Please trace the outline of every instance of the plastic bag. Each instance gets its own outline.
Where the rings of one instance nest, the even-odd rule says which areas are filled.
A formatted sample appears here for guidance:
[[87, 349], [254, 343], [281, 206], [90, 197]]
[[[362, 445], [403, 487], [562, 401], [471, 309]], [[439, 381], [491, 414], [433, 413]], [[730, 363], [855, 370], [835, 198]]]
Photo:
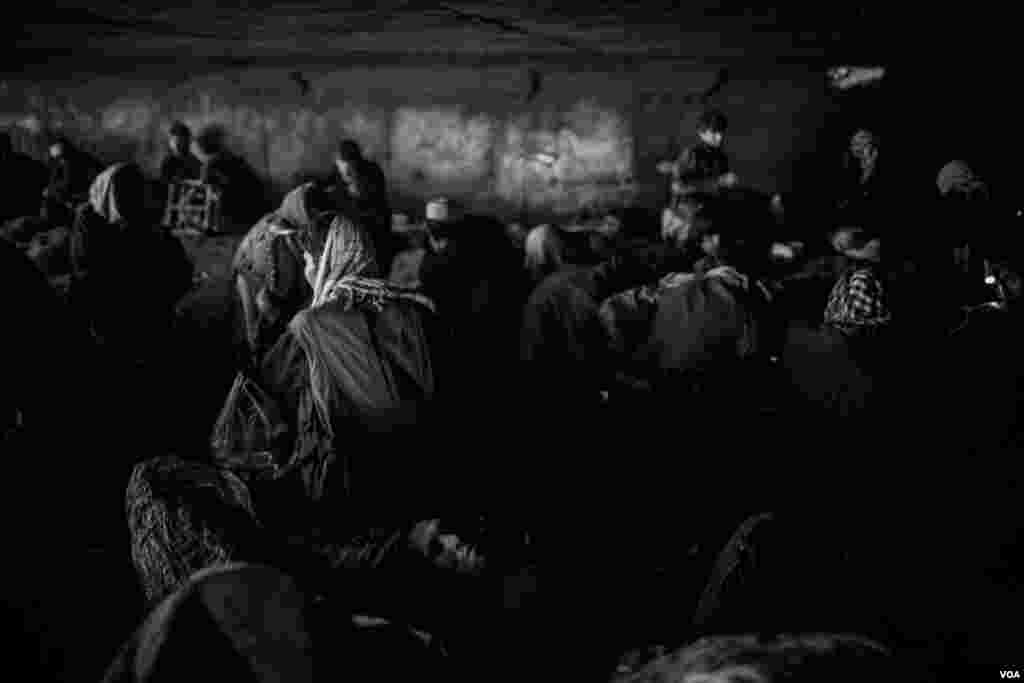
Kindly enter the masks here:
[[214, 428], [211, 443], [214, 461], [223, 466], [235, 469], [256, 470], [276, 470], [279, 462], [279, 457], [288, 429], [274, 400], [251, 379], [241, 372], [236, 377]]

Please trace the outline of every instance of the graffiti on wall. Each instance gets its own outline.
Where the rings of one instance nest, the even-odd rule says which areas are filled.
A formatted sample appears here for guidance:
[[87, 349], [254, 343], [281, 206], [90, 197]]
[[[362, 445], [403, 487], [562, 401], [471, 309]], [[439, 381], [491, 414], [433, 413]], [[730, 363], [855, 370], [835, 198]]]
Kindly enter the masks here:
[[498, 171], [498, 193], [507, 201], [519, 204], [525, 208], [545, 208], [560, 212], [572, 211], [583, 206], [613, 205], [626, 201], [632, 194], [633, 141], [628, 122], [616, 112], [585, 101], [559, 116], [539, 122], [527, 114], [508, 123]]
[[452, 193], [485, 191], [490, 182], [492, 171], [491, 153], [497, 125], [494, 120], [484, 115], [467, 116], [457, 109], [418, 109], [405, 107], [395, 111], [391, 139], [391, 162], [392, 178], [395, 183], [417, 194], [434, 190]]

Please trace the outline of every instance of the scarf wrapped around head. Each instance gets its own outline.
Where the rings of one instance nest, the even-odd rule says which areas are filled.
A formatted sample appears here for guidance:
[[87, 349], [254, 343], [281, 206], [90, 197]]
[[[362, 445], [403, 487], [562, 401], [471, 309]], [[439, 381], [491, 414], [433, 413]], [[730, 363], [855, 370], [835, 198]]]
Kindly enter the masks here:
[[330, 398], [336, 384], [329, 369], [331, 362], [324, 352], [325, 333], [317, 322], [317, 312], [328, 305], [339, 306], [346, 311], [356, 307], [382, 311], [387, 303], [403, 300], [414, 301], [434, 312], [435, 307], [432, 301], [412, 288], [398, 286], [377, 277], [379, 271], [369, 237], [359, 225], [342, 214], [334, 218], [328, 233], [323, 252], [318, 261], [313, 284], [313, 298], [309, 309], [300, 313], [292, 320], [291, 327], [309, 360], [312, 398], [325, 440], [329, 443], [334, 434], [331, 421]]
[[284, 234], [308, 230], [315, 220], [315, 212], [312, 207], [312, 194], [314, 190], [314, 183], [306, 183], [292, 190], [285, 196], [277, 210], [272, 214], [271, 223], [271, 231], [277, 234]]
[[120, 173], [128, 168], [128, 164], [118, 163], [107, 168], [97, 176], [90, 187], [89, 196], [89, 203], [94, 212], [110, 223], [120, 223], [125, 219], [119, 199], [117, 177]]
[[379, 277], [379, 269], [370, 239], [363, 228], [345, 216], [337, 216], [331, 224], [322, 254], [319, 260], [313, 285], [314, 293], [311, 308], [316, 309], [335, 302], [341, 302], [345, 311], [354, 306], [367, 305], [378, 311], [382, 310], [386, 302], [402, 299], [416, 301], [434, 312], [435, 306], [431, 300], [411, 288], [398, 286]]
[[563, 265], [560, 238], [552, 225], [541, 225], [529, 231], [526, 237], [524, 248], [525, 255], [524, 264], [528, 271], [538, 277], [558, 269]]

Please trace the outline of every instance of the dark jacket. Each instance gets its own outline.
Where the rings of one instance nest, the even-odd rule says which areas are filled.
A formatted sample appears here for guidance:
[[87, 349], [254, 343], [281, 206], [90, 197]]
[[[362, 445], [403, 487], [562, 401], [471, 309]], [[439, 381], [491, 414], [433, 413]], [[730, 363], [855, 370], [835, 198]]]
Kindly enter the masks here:
[[38, 215], [39, 211], [41, 193], [48, 183], [48, 170], [45, 165], [26, 155], [16, 152], [9, 151], [0, 155], [0, 170], [5, 182], [5, 197], [0, 208], [0, 221], [5, 221], [20, 217]]
[[[535, 389], [542, 392], [543, 400], [569, 407], [594, 407], [600, 392], [609, 387], [617, 362], [612, 354], [612, 340], [600, 317], [600, 304], [614, 294], [653, 281], [675, 269], [684, 257], [675, 246], [638, 243], [631, 248], [623, 248], [608, 260], [596, 266], [569, 266], [545, 279], [530, 296], [524, 310], [520, 352], [524, 375], [531, 378]], [[552, 385], [551, 377], [560, 377], [559, 381]]]
[[229, 153], [222, 153], [212, 158], [202, 166], [199, 179], [217, 188], [221, 193], [221, 213], [225, 222], [224, 229], [234, 230], [244, 225], [246, 229], [272, 208], [269, 204], [266, 189], [261, 179], [243, 158]]
[[[170, 323], [176, 302], [192, 287], [193, 265], [180, 241], [165, 231], [154, 229], [147, 225], [111, 225], [95, 213], [87, 203], [78, 209], [71, 239], [71, 255], [74, 299], [87, 313], [94, 330], [102, 336], [109, 336], [125, 342], [142, 339], [153, 340], [152, 335], [160, 335]], [[125, 291], [137, 291], [135, 300], [125, 299]]]
[[169, 154], [163, 161], [160, 168], [160, 180], [166, 184], [180, 182], [184, 180], [199, 180], [202, 172], [202, 164], [196, 156], [190, 152], [185, 155]]
[[90, 155], [65, 144], [65, 150], [62, 156], [56, 159], [52, 159], [49, 164], [50, 176], [47, 186], [47, 193], [50, 198], [65, 203], [72, 204], [88, 199], [88, 195], [91, 184], [103, 167], [101, 162]]
[[[345, 311], [338, 302], [300, 312], [261, 363], [260, 378], [294, 433], [294, 443], [284, 449], [291, 455], [286, 467], [286, 478], [300, 481], [308, 499], [333, 510], [321, 523], [360, 527], [358, 521], [379, 520], [385, 515], [415, 514], [436, 495], [446, 498], [426, 477], [434, 481], [451, 458], [420, 458], [414, 454], [418, 444], [435, 442], [429, 430], [437, 428], [443, 434], [448, 423], [436, 411], [435, 398], [443, 371], [438, 366], [435, 315], [418, 303], [401, 300], [386, 304], [381, 311], [357, 306]], [[317, 355], [329, 386], [325, 399], [331, 425], [322, 423], [314, 401], [309, 349]]]
[[360, 197], [353, 197], [337, 169], [333, 170], [323, 182], [334, 203], [337, 210], [347, 213], [354, 208], [363, 224], [369, 231], [373, 239], [378, 262], [385, 272], [389, 272], [393, 260], [400, 248], [391, 228], [391, 208], [386, 175], [380, 165], [373, 161], [364, 159], [357, 165], [355, 172], [360, 188]]
[[728, 158], [723, 150], [700, 142], [683, 150], [675, 165], [673, 172], [673, 180], [680, 182], [684, 187], [684, 193], [680, 194], [673, 192], [673, 199], [677, 200], [693, 192], [712, 193], [718, 190], [718, 179], [730, 171]]

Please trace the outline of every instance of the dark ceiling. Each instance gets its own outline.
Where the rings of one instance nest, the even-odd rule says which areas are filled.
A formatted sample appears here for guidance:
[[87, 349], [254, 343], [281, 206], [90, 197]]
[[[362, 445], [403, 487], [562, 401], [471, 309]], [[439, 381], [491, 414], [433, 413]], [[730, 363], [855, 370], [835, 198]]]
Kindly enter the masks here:
[[674, 1], [655, 0], [616, 2], [593, 0], [583, 3], [542, 1], [446, 2], [348, 2], [331, 6], [299, 2], [221, 2], [214, 4], [176, 0], [132, 3], [104, 0], [100, 2], [62, 3], [60, 8], [31, 2], [19, 7], [22, 25], [7, 26], [5, 44], [26, 59], [70, 54], [159, 60], [183, 58], [254, 60], [284, 58], [464, 57], [501, 60], [532, 56], [553, 58], [709, 60], [764, 59], [811, 61], [857, 55], [865, 46], [864, 35], [872, 35], [870, 49], [882, 50], [877, 9], [873, 15], [860, 6], [802, 2], [754, 11], [736, 2]]
[[912, 60], [931, 68], [952, 50], [957, 60], [981, 60], [980, 53], [998, 52], [1018, 23], [1004, 8], [986, 4], [950, 9], [873, 0], [869, 3], [783, 2], [755, 9], [734, 1], [666, 0], [585, 1], [515, 0], [428, 2], [413, 0], [354, 1], [331, 4], [261, 1], [204, 3], [196, 0], [65, 2], [58, 7], [51, 1], [22, 3], [0, 28], [0, 46], [7, 66], [52, 64], [67, 58], [173, 62], [188, 60], [241, 63], [288, 61], [362, 62], [424, 60], [518, 61], [527, 58], [594, 61], [796, 62], [820, 66], [828, 62], [889, 63]]

